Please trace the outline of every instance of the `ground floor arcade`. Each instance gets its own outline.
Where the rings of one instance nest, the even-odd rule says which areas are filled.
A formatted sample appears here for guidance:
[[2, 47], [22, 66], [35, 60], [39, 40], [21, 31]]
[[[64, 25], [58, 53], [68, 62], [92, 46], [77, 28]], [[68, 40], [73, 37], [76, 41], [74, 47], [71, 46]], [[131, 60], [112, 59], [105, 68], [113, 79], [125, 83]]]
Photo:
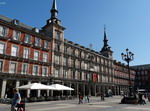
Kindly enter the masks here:
[[83, 81], [79, 81], [61, 80], [54, 78], [52, 79], [54, 80], [43, 77], [23, 77], [19, 76], [13, 77], [9, 76], [8, 78], [4, 77], [1, 79], [0, 80], [0, 98], [4, 98], [7, 93], [7, 95], [8, 98], [12, 98], [13, 96], [13, 88], [28, 84], [30, 84], [36, 82], [41, 83], [47, 85], [58, 83], [72, 88], [75, 90], [73, 91], [61, 91], [43, 90], [20, 90], [22, 97], [27, 97], [34, 96], [32, 97], [47, 96], [62, 96], [60, 95], [69, 96], [78, 96], [78, 94], [80, 91], [82, 95], [98, 96], [96, 95], [100, 92], [104, 92], [102, 93], [107, 94], [109, 89], [110, 90], [111, 90], [114, 96], [115, 95], [120, 95], [121, 90], [122, 92], [123, 90], [124, 94], [128, 94], [128, 86], [119, 85], [107, 83], [91, 83]]

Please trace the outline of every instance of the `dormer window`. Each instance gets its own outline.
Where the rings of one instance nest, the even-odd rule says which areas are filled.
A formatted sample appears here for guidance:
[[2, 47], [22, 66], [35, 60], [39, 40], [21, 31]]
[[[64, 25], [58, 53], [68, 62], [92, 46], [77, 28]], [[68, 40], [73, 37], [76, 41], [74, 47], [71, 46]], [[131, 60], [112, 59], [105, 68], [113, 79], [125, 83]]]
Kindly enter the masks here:
[[41, 39], [36, 37], [35, 40], [35, 46], [39, 46], [40, 48], [41, 44]]
[[21, 33], [18, 31], [14, 30], [13, 33], [13, 40], [15, 40], [19, 41]]
[[8, 28], [4, 27], [5, 26], [0, 26], [0, 36], [2, 36], [7, 37], [8, 33]]

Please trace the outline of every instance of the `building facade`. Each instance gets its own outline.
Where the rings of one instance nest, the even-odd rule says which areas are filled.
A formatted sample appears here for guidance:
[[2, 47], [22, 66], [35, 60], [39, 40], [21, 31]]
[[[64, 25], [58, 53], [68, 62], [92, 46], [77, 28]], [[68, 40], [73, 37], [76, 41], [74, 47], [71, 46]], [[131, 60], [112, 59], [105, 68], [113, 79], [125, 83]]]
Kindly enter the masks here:
[[149, 92], [150, 90], [150, 64], [144, 64], [146, 65], [141, 65], [133, 66], [131, 67], [135, 70], [136, 74], [135, 85], [135, 89], [141, 91], [139, 90], [143, 90], [144, 92], [144, 90]]
[[[128, 66], [120, 62], [117, 62], [115, 59], [114, 61], [114, 83], [116, 87], [115, 86], [116, 90], [115, 88], [117, 94], [115, 95], [120, 95], [120, 92], [123, 91], [125, 95], [128, 95], [129, 91], [129, 83], [130, 85], [129, 81], [130, 83], [129, 79], [129, 75]], [[133, 68], [130, 68], [130, 76], [132, 91], [133, 92], [135, 88], [134, 85], [135, 87], [135, 80], [136, 74]]]
[[[77, 96], [80, 91], [84, 95], [89, 95], [96, 96], [97, 93], [102, 92], [106, 94], [108, 90], [112, 90], [113, 94], [119, 94], [121, 89], [122, 90], [126, 91], [128, 86], [128, 73], [124, 70], [122, 71], [121, 67], [126, 68], [126, 66], [118, 63], [113, 60], [113, 52], [109, 47], [105, 29], [104, 30], [104, 44], [100, 52], [97, 52], [93, 50], [80, 45], [71, 41], [66, 40], [64, 36], [64, 32], [65, 28], [62, 26], [60, 21], [57, 16], [58, 12], [56, 5], [56, 0], [54, 0], [51, 11], [51, 18], [47, 20], [47, 24], [40, 30], [36, 28], [31, 27], [24, 24], [15, 19], [15, 20], [2, 16], [0, 16], [0, 71], [0, 94], [2, 99], [6, 93], [11, 99], [12, 95], [12, 89], [19, 86], [32, 83], [37, 82], [49, 85], [49, 84], [56, 83], [62, 84], [74, 88], [74, 91], [62, 91], [62, 95], [73, 95]], [[35, 96], [39, 96], [46, 93], [48, 97], [58, 95], [56, 91], [49, 91], [37, 90], [39, 91], [32, 90], [20, 91], [25, 97], [31, 94]]]

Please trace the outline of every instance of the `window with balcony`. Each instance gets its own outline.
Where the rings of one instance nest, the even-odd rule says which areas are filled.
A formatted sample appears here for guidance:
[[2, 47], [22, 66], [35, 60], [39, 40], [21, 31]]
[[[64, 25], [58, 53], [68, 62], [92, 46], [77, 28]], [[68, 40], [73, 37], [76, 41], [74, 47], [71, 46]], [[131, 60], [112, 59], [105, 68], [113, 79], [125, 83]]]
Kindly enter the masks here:
[[19, 41], [20, 39], [21, 32], [14, 30], [13, 33], [13, 40]]
[[28, 64], [22, 64], [22, 67], [21, 74], [28, 74]]
[[0, 60], [0, 72], [4, 71], [3, 70], [3, 61]]
[[48, 68], [46, 67], [42, 67], [42, 76], [48, 76]]
[[56, 51], [60, 51], [60, 44], [56, 44]]
[[55, 55], [55, 64], [60, 64], [60, 57]]
[[36, 75], [38, 75], [38, 69], [39, 71], [38, 66], [34, 65], [33, 68], [33, 73], [31, 74]]
[[43, 62], [48, 62], [48, 53], [43, 53]]
[[0, 41], [0, 54], [4, 54], [5, 52], [5, 43], [1, 43]]
[[15, 62], [11, 62], [10, 65], [9, 69], [9, 73], [16, 73], [17, 69], [17, 63]]
[[55, 77], [59, 77], [59, 70], [57, 69], [55, 69]]
[[59, 40], [60, 40], [60, 32], [56, 31], [56, 39]]
[[8, 28], [4, 27], [5, 26], [0, 26], [0, 36], [7, 37], [8, 35]]
[[13, 45], [11, 49], [11, 56], [18, 56], [18, 46]]
[[44, 47], [45, 49], [49, 49], [49, 42], [45, 40], [44, 43]]
[[64, 70], [64, 78], [66, 78], [67, 80], [68, 76], [68, 71]]
[[63, 65], [66, 66], [66, 58], [64, 57], [63, 61]]
[[41, 45], [41, 39], [36, 37], [35, 40], [35, 46], [36, 46], [40, 47]]
[[39, 52], [38, 51], [34, 51], [34, 60], [39, 60]]
[[25, 34], [24, 41], [24, 43], [30, 44], [31, 42], [31, 35]]
[[29, 59], [29, 57], [30, 51], [29, 53], [30, 49], [28, 48], [24, 48], [24, 51], [23, 58]]

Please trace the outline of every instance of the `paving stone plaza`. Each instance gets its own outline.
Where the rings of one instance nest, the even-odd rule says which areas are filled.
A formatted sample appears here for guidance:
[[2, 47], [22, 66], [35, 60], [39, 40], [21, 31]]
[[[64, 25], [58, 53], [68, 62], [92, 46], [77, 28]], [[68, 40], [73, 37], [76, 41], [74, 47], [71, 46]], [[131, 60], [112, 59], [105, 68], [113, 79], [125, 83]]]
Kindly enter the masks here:
[[[83, 104], [78, 104], [78, 100], [77, 98], [73, 100], [54, 101], [44, 102], [26, 103], [26, 110], [24, 111], [128, 111], [150, 111], [150, 103], [146, 98], [146, 103], [145, 105], [135, 104], [120, 104], [121, 97], [119, 96], [113, 96], [115, 97], [105, 98], [105, 101], [101, 101], [100, 98], [101, 97], [90, 97], [90, 103], [83, 101]], [[0, 111], [10, 111], [10, 105], [8, 104], [0, 104]]]

